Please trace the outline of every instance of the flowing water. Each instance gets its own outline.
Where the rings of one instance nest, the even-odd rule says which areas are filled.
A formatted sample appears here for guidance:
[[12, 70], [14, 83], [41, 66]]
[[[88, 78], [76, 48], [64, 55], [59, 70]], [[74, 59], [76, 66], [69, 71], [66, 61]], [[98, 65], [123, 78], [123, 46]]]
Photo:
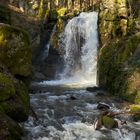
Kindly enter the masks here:
[[64, 59], [65, 64], [64, 69], [61, 73], [57, 73], [60, 79], [51, 81], [33, 82], [31, 87], [35, 94], [30, 94], [31, 105], [36, 114], [38, 120], [36, 120], [35, 115], [30, 115], [28, 121], [23, 124], [25, 131], [25, 136], [22, 140], [120, 140], [140, 140], [140, 122], [132, 122], [131, 117], [127, 116], [117, 116], [128, 122], [119, 129], [115, 128], [110, 130], [103, 127], [101, 130], [95, 130], [93, 123], [95, 119], [101, 112], [97, 109], [98, 102], [103, 102], [107, 103], [111, 106], [111, 110], [116, 111], [121, 111], [123, 103], [119, 100], [109, 97], [108, 94], [102, 91], [92, 92], [87, 91], [86, 87], [96, 85], [96, 63], [98, 42], [97, 25], [98, 15], [95, 11], [90, 13], [82, 13], [77, 17], [74, 18], [69, 21], [65, 28], [65, 31], [61, 35], [60, 46], [65, 50]]
[[52, 87], [48, 92], [44, 92], [40, 93], [36, 92], [36, 94], [31, 94], [31, 105], [37, 115], [38, 119], [37, 121], [33, 116], [30, 116], [28, 120], [24, 125], [26, 137], [25, 136], [24, 140], [140, 140], [140, 122], [132, 122], [129, 116], [118, 116], [122, 119], [127, 121], [127, 124], [123, 125], [120, 129], [116, 128], [110, 130], [103, 127], [101, 130], [95, 130], [93, 123], [95, 119], [101, 112], [97, 109], [97, 104], [100, 102], [104, 102], [109, 104], [111, 106], [111, 110], [117, 112], [121, 111], [121, 107], [123, 103], [114, 99], [107, 97], [109, 95], [101, 95], [99, 96], [97, 92], [89, 92], [84, 89], [64, 89], [56, 87]]
[[62, 36], [61, 37], [61, 42], [63, 42], [59, 45], [65, 49], [64, 62], [65, 60], [65, 67], [63, 72], [61, 75], [61, 79], [72, 77], [76, 77], [76, 80], [78, 76], [81, 78], [86, 79], [88, 82], [96, 84], [96, 73], [97, 51], [98, 43], [97, 24], [98, 15], [96, 12], [92, 12], [90, 13], [82, 13], [77, 17], [74, 18], [69, 21], [65, 28], [65, 30]]

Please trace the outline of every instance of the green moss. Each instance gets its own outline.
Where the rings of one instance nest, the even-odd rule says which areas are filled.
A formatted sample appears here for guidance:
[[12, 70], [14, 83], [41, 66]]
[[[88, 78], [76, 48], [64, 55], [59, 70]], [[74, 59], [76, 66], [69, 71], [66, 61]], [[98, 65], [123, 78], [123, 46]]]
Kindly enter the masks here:
[[135, 105], [131, 105], [130, 108], [132, 112], [140, 112], [140, 105], [136, 104]]
[[28, 116], [30, 105], [30, 99], [27, 87], [26, 86], [23, 82], [18, 80], [18, 81], [14, 83], [16, 91], [16, 92], [18, 96], [21, 100], [22, 101], [22, 105], [23, 105], [26, 116], [25, 118], [29, 117]]
[[135, 103], [140, 104], [140, 90], [137, 90], [136, 92]]
[[115, 3], [121, 3], [122, 0], [115, 0]]
[[10, 78], [6, 75], [2, 73], [0, 73], [0, 101], [4, 101], [15, 95], [15, 91], [13, 83]]
[[58, 17], [62, 17], [66, 14], [67, 10], [67, 8], [62, 8], [57, 10], [58, 16]]
[[136, 34], [133, 38], [132, 36], [129, 40], [128, 38], [128, 41], [124, 42], [127, 44], [123, 46], [125, 47], [122, 48], [122, 53], [119, 54], [119, 56], [118, 60], [121, 60], [121, 62], [125, 62], [135, 51], [138, 46], [138, 45], [140, 42], [140, 33]]
[[119, 41], [115, 41], [109, 45], [105, 47], [100, 50], [99, 63], [99, 73], [100, 85], [102, 86], [106, 86], [107, 88], [111, 93], [121, 97], [127, 100], [134, 102], [138, 102], [138, 97], [139, 97], [138, 93], [139, 93], [138, 82], [140, 78], [139, 79], [139, 74], [135, 74], [136, 72], [139, 73], [139, 71], [135, 70], [140, 68], [130, 65], [130, 63], [128, 64], [129, 59], [134, 57], [135, 52], [137, 49], [139, 45], [140, 41], [140, 33], [138, 33], [131, 37], [130, 36], [127, 40], [125, 37], [121, 40]]
[[27, 76], [31, 74], [31, 60], [32, 58], [30, 45], [29, 38], [26, 32], [18, 28], [17, 28], [3, 24], [0, 24], [0, 61], [7, 66], [14, 75], [18, 75]]
[[59, 18], [56, 25], [57, 27], [57, 32], [60, 33], [64, 31], [64, 28], [65, 24], [63, 19]]
[[29, 96], [28, 91], [26, 87], [21, 81], [18, 81], [15, 83], [16, 95], [11, 98], [10, 99], [3, 102], [0, 102], [0, 106], [8, 116], [9, 116], [16, 121], [21, 122], [27, 120], [29, 113]]
[[0, 105], [0, 113], [4, 113], [4, 111], [2, 107]]
[[104, 9], [106, 10], [100, 12], [100, 17], [102, 17], [102, 20], [110, 20], [111, 21], [115, 20], [116, 16], [116, 13], [113, 13], [115, 12], [108, 9]]
[[102, 121], [102, 122], [105, 127], [110, 129], [114, 127], [115, 126], [115, 122], [114, 119], [107, 116], [103, 116]]
[[[140, 105], [134, 104], [136, 105], [132, 105], [130, 106], [130, 110], [133, 114], [134, 113], [133, 117], [135, 121], [139, 121], [140, 119]], [[136, 113], [136, 114], [135, 115], [135, 113]], [[138, 115], [138, 113], [139, 113], [139, 114]]]

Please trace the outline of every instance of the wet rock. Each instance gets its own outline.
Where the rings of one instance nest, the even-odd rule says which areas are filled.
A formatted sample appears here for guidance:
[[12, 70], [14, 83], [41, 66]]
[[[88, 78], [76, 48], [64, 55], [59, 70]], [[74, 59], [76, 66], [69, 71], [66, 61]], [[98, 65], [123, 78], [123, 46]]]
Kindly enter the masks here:
[[102, 110], [106, 110], [110, 109], [110, 106], [108, 104], [104, 103], [100, 103], [97, 105], [97, 109]]
[[34, 77], [33, 78], [41, 80], [46, 79], [45, 75], [39, 72], [35, 72]]
[[22, 130], [20, 126], [17, 124], [19, 123], [17, 123], [7, 116], [1, 113], [0, 114], [0, 139], [3, 140], [21, 140]]
[[16, 81], [16, 83], [14, 83], [15, 88], [15, 92], [16, 94], [12, 96], [8, 99], [4, 101], [0, 102], [0, 106], [8, 116], [9, 116], [13, 119], [19, 122], [21, 122], [27, 120], [29, 112], [29, 98], [28, 91], [26, 87], [23, 82], [19, 81]]
[[70, 96], [70, 100], [77, 100], [77, 97], [74, 96]]
[[118, 121], [113, 118], [106, 115], [103, 115], [99, 116], [99, 117], [95, 119], [94, 124], [95, 131], [96, 130], [98, 130], [104, 126], [105, 127], [109, 129], [114, 128], [118, 128]]
[[57, 130], [62, 131], [66, 130], [65, 129], [59, 121], [53, 120], [50, 122], [49, 121], [50, 125], [54, 126]]
[[94, 86], [96, 87], [90, 87], [86, 88], [86, 90], [91, 92], [95, 92], [99, 90], [101, 90], [101, 88], [99, 87]]
[[106, 91], [100, 90], [98, 91], [96, 91], [96, 96], [107, 96], [108, 93]]
[[118, 127], [118, 125], [117, 121], [116, 121], [112, 118], [107, 116], [103, 116], [102, 118], [102, 122], [105, 127], [109, 129], [113, 128]]

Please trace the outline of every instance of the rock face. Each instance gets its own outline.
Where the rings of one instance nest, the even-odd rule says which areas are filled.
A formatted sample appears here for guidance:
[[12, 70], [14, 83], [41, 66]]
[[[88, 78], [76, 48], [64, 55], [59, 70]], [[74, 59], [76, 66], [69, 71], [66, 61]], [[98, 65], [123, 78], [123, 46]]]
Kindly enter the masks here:
[[140, 47], [140, 33], [138, 33], [134, 35], [128, 38], [129, 37], [125, 38], [124, 39], [117, 42], [112, 43], [106, 47], [103, 47], [100, 51], [99, 68], [101, 71], [100, 76], [100, 84], [104, 86], [105, 85], [107, 86], [109, 91], [112, 93], [122, 97], [130, 101], [140, 102], [139, 101], [139, 87], [140, 81], [139, 69], [140, 67], [138, 57], [140, 55], [139, 51]]
[[103, 46], [110, 42], [110, 40], [117, 37], [126, 35], [127, 33], [127, 27], [128, 17], [126, 0], [103, 0], [100, 4], [99, 21], [99, 29], [101, 42]]
[[[0, 23], [0, 125], [0, 139], [7, 140], [16, 140], [14, 139], [20, 140], [21, 138], [22, 131], [20, 127], [17, 122], [22, 122], [26, 120], [27, 120], [29, 113], [29, 96], [27, 88], [26, 83], [24, 83], [29, 76], [31, 75], [32, 71], [32, 57], [29, 38], [26, 32], [19, 28], [6, 24], [5, 23], [9, 23], [10, 23], [8, 18], [1, 18], [1, 13], [0, 15], [0, 21], [4, 23]], [[4, 14], [7, 15], [7, 13]]]
[[17, 28], [9, 26], [9, 25], [4, 24], [0, 24], [0, 59], [1, 63], [5, 65], [12, 73], [14, 75], [29, 76], [31, 73], [31, 49], [29, 46], [29, 40], [27, 34], [23, 31]]
[[0, 73], [0, 102], [4, 101], [14, 96], [15, 94], [15, 89], [12, 81], [6, 74]]
[[0, 139], [3, 140], [21, 140], [22, 129], [20, 127], [17, 123], [7, 116], [1, 113], [0, 114], [0, 125], [1, 123], [0, 128]]
[[[27, 34], [23, 31], [22, 30], [9, 25], [4, 24], [0, 24], [0, 61], [1, 67], [0, 72], [1, 70], [0, 77], [0, 87], [1, 85], [0, 92], [0, 105], [3, 109], [6, 114], [17, 121], [22, 121], [26, 120], [28, 116], [29, 106], [29, 98], [27, 88], [23, 82], [21, 80], [31, 75], [32, 68], [31, 61], [31, 49], [29, 45], [29, 40]], [[22, 78], [20, 80], [20, 77], [24, 77]], [[14, 78], [17, 77], [18, 79]]]
[[140, 103], [140, 63], [139, 64], [140, 58], [139, 59], [140, 53], [140, 29], [139, 27], [140, 23], [139, 21], [140, 13], [139, 9], [136, 13], [134, 11], [140, 3], [138, 2], [122, 0], [119, 0], [115, 1], [111, 0], [109, 1], [102, 1], [100, 5], [99, 22], [100, 37], [101, 43], [101, 47], [99, 55], [99, 60], [98, 64], [99, 68], [99, 82], [100, 86], [105, 87], [113, 94], [114, 94], [120, 97], [135, 103]]
[[[29, 112], [29, 97], [27, 88], [22, 81], [21, 81], [14, 79], [14, 81], [12, 81], [14, 85], [15, 95], [14, 95], [9, 98], [7, 98], [7, 99], [0, 102], [0, 107], [4, 112], [5, 113], [9, 116], [16, 121], [21, 122], [25, 121], [26, 120], [27, 120]], [[5, 97], [7, 93], [5, 91]]]

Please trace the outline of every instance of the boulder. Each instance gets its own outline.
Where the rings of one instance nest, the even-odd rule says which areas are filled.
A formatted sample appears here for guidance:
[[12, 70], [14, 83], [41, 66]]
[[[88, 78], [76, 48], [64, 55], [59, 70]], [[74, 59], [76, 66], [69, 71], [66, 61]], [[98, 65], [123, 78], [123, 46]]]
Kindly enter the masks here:
[[26, 87], [23, 82], [19, 81], [15, 81], [17, 82], [14, 82], [15, 90], [16, 94], [10, 98], [5, 101], [1, 102], [0, 101], [0, 106], [8, 116], [9, 116], [16, 121], [21, 122], [25, 121], [26, 120], [27, 120], [29, 113], [29, 96], [28, 91]]
[[102, 118], [102, 122], [105, 127], [109, 129], [117, 127], [116, 122], [113, 118], [107, 116], [103, 116]]
[[30, 75], [32, 71], [32, 67], [31, 65], [32, 61], [31, 60], [32, 58], [30, 44], [28, 36], [25, 31], [22, 30], [9, 25], [0, 23], [0, 59], [1, 63], [2, 63], [10, 70], [13, 75], [18, 75], [25, 76], [25, 77]]
[[131, 105], [130, 107], [130, 111], [131, 111], [133, 115], [134, 113], [133, 117], [134, 121], [139, 121], [140, 119], [140, 105], [138, 104], [134, 104], [136, 105]]
[[92, 87], [87, 87], [86, 90], [91, 92], [95, 92], [101, 90], [101, 88], [96, 86]]
[[15, 96], [16, 92], [15, 91], [14, 85], [12, 81], [6, 74], [0, 73], [0, 102], [7, 100], [14, 96]]
[[22, 130], [20, 126], [14, 121], [6, 115], [0, 112], [0, 139], [3, 140], [21, 140]]
[[101, 103], [101, 102], [97, 105], [97, 109], [102, 110], [106, 110], [110, 109], [110, 106], [108, 104], [104, 103]]
[[94, 124], [95, 131], [96, 130], [98, 130], [102, 128], [103, 126], [109, 129], [116, 128], [118, 128], [118, 122], [113, 118], [106, 115], [103, 115], [99, 116], [99, 117], [95, 119]]

